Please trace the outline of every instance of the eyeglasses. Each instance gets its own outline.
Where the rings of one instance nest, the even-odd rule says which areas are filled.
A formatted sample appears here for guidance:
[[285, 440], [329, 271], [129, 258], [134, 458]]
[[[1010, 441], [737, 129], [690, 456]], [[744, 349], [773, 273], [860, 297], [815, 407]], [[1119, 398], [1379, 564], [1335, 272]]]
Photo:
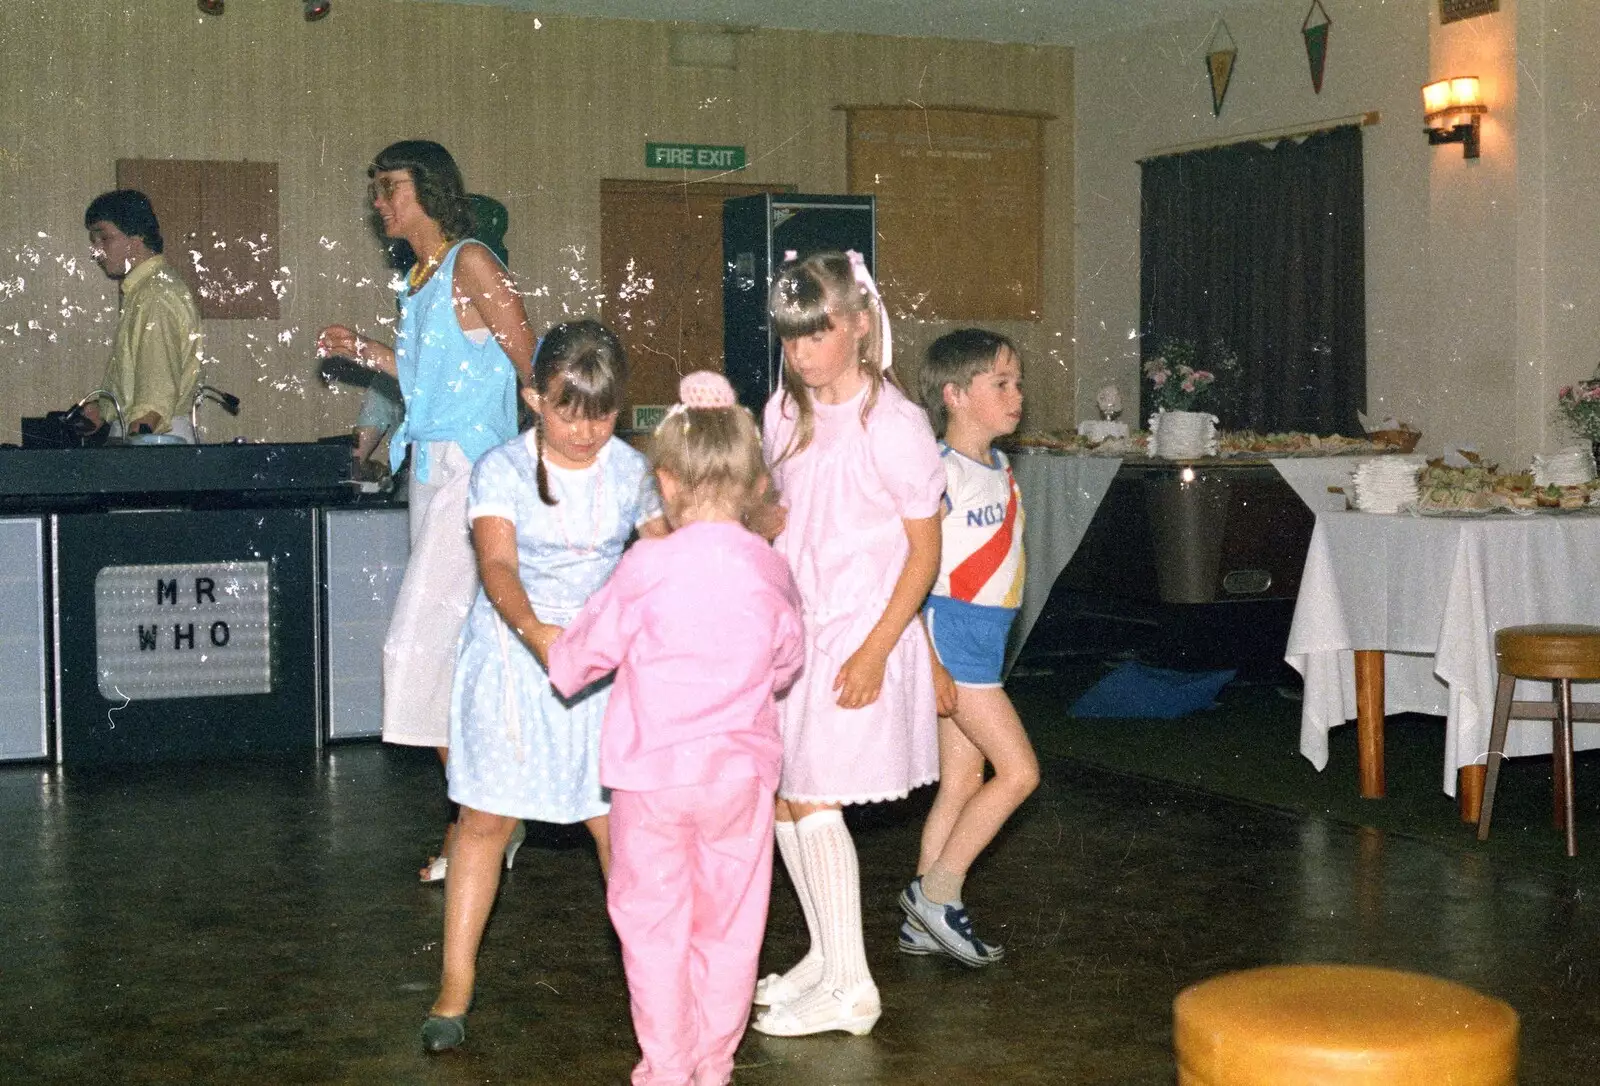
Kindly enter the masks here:
[[416, 183], [410, 178], [378, 178], [368, 184], [367, 192], [369, 200], [375, 200], [381, 195], [383, 199], [388, 200], [392, 199], [397, 188], [402, 185]]

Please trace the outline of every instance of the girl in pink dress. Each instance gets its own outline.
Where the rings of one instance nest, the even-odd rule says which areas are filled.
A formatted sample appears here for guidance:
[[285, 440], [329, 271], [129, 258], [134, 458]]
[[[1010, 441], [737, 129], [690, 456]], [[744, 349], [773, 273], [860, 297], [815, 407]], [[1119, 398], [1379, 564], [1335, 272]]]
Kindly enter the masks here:
[[724, 1086], [731, 1078], [735, 1051], [746, 1027], [770, 893], [773, 811], [782, 753], [773, 694], [792, 680], [802, 664], [803, 630], [799, 597], [785, 561], [740, 521], [766, 490], [766, 473], [755, 423], [722, 375], [698, 370], [680, 383], [682, 403], [658, 426], [652, 442], [652, 458], [673, 532], [664, 539], [639, 541], [549, 650], [549, 675], [556, 689], [573, 693], [617, 669], [601, 732], [599, 779], [611, 792], [611, 865], [607, 904], [622, 946], [634, 1024], [643, 1056], [632, 1075], [633, 1086]]
[[936, 700], [928, 645], [916, 615], [938, 571], [944, 470], [925, 412], [906, 398], [893, 373], [887, 315], [870, 276], [857, 253], [823, 253], [783, 266], [772, 288], [769, 311], [785, 352], [784, 387], [766, 404], [763, 443], [786, 516], [774, 545], [790, 564], [804, 604], [807, 655], [801, 677], [778, 706], [784, 751], [775, 826], [778, 849], [798, 894], [811, 938], [810, 952], [786, 974], [767, 977], [756, 988], [756, 1002], [769, 1007], [753, 1023], [760, 1032], [787, 1037], [837, 1030], [866, 1034], [880, 1015], [880, 1001], [863, 953], [858, 857], [842, 816], [842, 805], [896, 799], [938, 779]]

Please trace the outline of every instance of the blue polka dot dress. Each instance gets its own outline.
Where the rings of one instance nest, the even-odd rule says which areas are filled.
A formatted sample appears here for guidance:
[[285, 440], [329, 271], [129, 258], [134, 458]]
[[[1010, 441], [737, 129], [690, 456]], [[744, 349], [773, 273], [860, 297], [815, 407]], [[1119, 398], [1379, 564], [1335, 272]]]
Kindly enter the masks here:
[[[454, 679], [447, 773], [451, 800], [487, 813], [554, 823], [575, 823], [606, 813], [609, 805], [598, 781], [599, 734], [610, 682], [599, 683], [566, 700], [554, 691], [543, 668], [505, 623], [481, 589], [465, 622]], [[487, 453], [473, 469], [468, 518], [500, 517], [515, 525], [520, 577], [536, 613], [545, 622], [565, 625], [613, 571], [634, 528], [661, 515], [661, 506], [646, 458], [625, 443], [612, 437], [591, 466], [576, 471], [546, 464], [549, 487], [558, 503], [547, 507], [537, 493], [534, 438], [531, 431]]]

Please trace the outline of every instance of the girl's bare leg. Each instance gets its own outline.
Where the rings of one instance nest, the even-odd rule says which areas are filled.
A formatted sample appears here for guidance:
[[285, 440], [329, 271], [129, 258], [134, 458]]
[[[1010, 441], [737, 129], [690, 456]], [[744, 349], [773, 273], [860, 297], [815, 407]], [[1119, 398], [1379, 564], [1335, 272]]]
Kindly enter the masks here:
[[[428, 858], [428, 862], [419, 870], [419, 879], [424, 882], [435, 881], [431, 876], [431, 869], [435, 861], [440, 858], [448, 859], [451, 849], [452, 840], [455, 833], [456, 826], [454, 822], [448, 824], [446, 830], [439, 854]], [[442, 765], [448, 764], [448, 748], [443, 746], [435, 748]]]
[[602, 878], [608, 879], [611, 862], [611, 843], [609, 833], [609, 820], [607, 815], [601, 815], [584, 822], [595, 841]]
[[444, 926], [443, 974], [439, 994], [431, 1010], [432, 1015], [448, 1017], [467, 1013], [475, 982], [476, 959], [487, 919], [497, 891], [506, 846], [518, 819], [490, 814], [462, 806], [454, 835], [447, 878]]

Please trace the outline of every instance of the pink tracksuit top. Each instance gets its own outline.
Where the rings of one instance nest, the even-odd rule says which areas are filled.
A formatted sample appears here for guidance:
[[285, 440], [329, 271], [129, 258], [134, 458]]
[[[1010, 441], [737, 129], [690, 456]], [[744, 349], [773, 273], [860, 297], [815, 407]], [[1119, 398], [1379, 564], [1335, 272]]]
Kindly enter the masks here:
[[775, 790], [782, 754], [773, 695], [792, 683], [803, 662], [804, 633], [799, 596], [785, 560], [759, 537], [736, 522], [690, 522], [663, 539], [640, 540], [631, 547], [608, 582], [592, 596], [550, 649], [549, 676], [556, 689], [570, 695], [614, 669], [617, 674], [602, 728], [599, 759], [601, 784], [614, 790], [645, 791], [756, 777]]

